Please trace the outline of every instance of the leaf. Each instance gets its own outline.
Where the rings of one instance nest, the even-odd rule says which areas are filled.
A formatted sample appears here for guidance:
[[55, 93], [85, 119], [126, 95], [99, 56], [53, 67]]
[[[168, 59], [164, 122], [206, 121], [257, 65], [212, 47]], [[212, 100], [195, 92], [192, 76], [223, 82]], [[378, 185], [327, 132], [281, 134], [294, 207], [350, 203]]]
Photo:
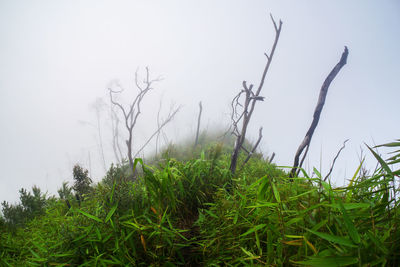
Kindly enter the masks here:
[[307, 195], [316, 191], [317, 191], [316, 187], [315, 189], [312, 189], [308, 191], [295, 196], [289, 197], [289, 200], [294, 200], [300, 197]]
[[339, 202], [341, 213], [342, 211], [343, 219], [349, 234], [352, 240], [357, 244], [359, 244], [361, 241], [360, 237], [357, 230], [349, 216], [348, 216], [346, 211], [344, 207], [342, 202]]
[[319, 171], [314, 167], [313, 170], [315, 174], [316, 174], [318, 178], [322, 179], [322, 177]]
[[377, 239], [374, 235], [374, 233], [373, 235], [369, 229], [367, 232], [367, 234], [368, 236], [371, 241], [373, 241], [373, 242], [386, 256], [389, 253], [388, 250], [381, 241]]
[[262, 180], [262, 182], [258, 189], [258, 193], [257, 194], [259, 199], [263, 199], [265, 195], [268, 188], [268, 180], [267, 176], [265, 176], [261, 178]]
[[271, 183], [273, 191], [275, 197], [277, 202], [280, 203], [281, 201], [279, 192], [276, 187], [275, 183], [271, 180]]
[[[358, 209], [358, 208], [362, 209], [363, 208], [367, 208], [371, 207], [371, 204], [369, 203], [342, 203], [342, 204], [346, 211], [347, 210]], [[335, 208], [340, 209], [340, 204], [329, 204], [325, 206], [329, 206]]]
[[301, 261], [295, 262], [296, 264], [312, 266], [318, 266], [318, 267], [322, 266], [327, 267], [346, 266], [358, 263], [358, 259], [355, 257], [339, 257], [335, 256], [333, 257], [314, 257], [309, 260], [305, 261]]
[[256, 208], [267, 207], [271, 207], [278, 206], [278, 203], [272, 202], [263, 202], [265, 201], [256, 203], [256, 205], [247, 206], [246, 208]]
[[155, 215], [157, 215], [157, 212], [155, 208], [151, 206], [150, 208]]
[[144, 237], [141, 233], [140, 237], [142, 246], [143, 246], [145, 252], [147, 252], [146, 242]]
[[302, 246], [304, 241], [303, 239], [294, 239], [296, 240], [284, 241], [282, 242], [288, 245], [297, 246]]
[[384, 144], [376, 146], [377, 147], [398, 147], [400, 146], [400, 142], [392, 142], [390, 143]]
[[[352, 187], [353, 184], [356, 179], [357, 176], [360, 171], [365, 159], [365, 157], [361, 162], [353, 176], [352, 179], [351, 179], [348, 187]], [[347, 199], [345, 200], [350, 201], [352, 194], [352, 190], [351, 190], [347, 193], [346, 198]]]
[[378, 161], [387, 174], [391, 176], [392, 178], [393, 176], [393, 174], [391, 170], [385, 161], [371, 148], [367, 145], [368, 148], [374, 156]]
[[101, 223], [103, 222], [101, 219], [95, 216], [85, 212], [79, 209], [77, 209], [78, 212], [89, 218]]
[[303, 237], [304, 240], [308, 246], [312, 249], [315, 254], [317, 254], [317, 251], [314, 245], [305, 238], [307, 237]]
[[260, 224], [250, 229], [246, 232], [245, 233], [240, 235], [242, 237], [250, 234], [265, 227], [267, 225], [265, 224]]
[[256, 257], [256, 256], [242, 247], [240, 247], [243, 252], [248, 256], [251, 257], [251, 258]]
[[117, 204], [113, 204], [115, 205], [111, 208], [106, 217], [105, 222], [109, 221], [112, 216], [116, 210], [118, 206], [118, 203], [115, 203]]
[[206, 209], [204, 209], [205, 212], [212, 217], [218, 219], [218, 216], [216, 215], [212, 212]]
[[320, 237], [321, 238], [333, 243], [334, 243], [350, 247], [358, 247], [352, 243], [351, 240], [341, 237], [328, 234], [315, 231], [309, 229], [305, 229], [308, 231]]
[[287, 226], [288, 226], [294, 223], [296, 223], [303, 220], [303, 218], [301, 217], [296, 217], [289, 220], [289, 221], [284, 224]]

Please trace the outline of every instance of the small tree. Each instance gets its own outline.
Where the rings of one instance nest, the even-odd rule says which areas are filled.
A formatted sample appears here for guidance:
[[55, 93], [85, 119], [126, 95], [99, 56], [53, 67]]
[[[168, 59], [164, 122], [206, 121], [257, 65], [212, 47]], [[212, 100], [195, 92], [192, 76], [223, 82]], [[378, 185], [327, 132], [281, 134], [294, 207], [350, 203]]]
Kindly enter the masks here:
[[73, 188], [72, 188], [68, 186], [68, 182], [63, 182], [62, 187], [57, 191], [59, 195], [59, 198], [65, 200], [69, 199], [73, 196], [72, 191]]
[[75, 181], [73, 187], [74, 190], [77, 194], [80, 199], [83, 199], [83, 196], [91, 191], [91, 189], [90, 185], [92, 182], [91, 178], [88, 175], [88, 170], [82, 168], [80, 165], [76, 164], [73, 168], [73, 178]]
[[19, 190], [20, 196], [20, 203], [15, 205], [7, 203], [5, 200], [2, 204], [2, 211], [6, 224], [13, 228], [24, 225], [28, 221], [32, 219], [37, 216], [44, 214], [47, 201], [46, 194], [42, 193], [39, 187], [33, 186], [32, 189], [32, 193], [23, 188]]

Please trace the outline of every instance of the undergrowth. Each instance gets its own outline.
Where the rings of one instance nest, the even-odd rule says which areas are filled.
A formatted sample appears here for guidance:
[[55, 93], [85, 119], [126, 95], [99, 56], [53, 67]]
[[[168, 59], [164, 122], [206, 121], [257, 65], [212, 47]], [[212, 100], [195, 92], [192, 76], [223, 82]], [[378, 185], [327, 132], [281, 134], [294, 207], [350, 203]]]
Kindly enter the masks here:
[[[16, 227], [7, 217], [0, 220], [0, 266], [284, 266], [293, 265], [320, 266], [399, 266], [400, 249], [399, 212], [396, 179], [400, 174], [400, 170], [393, 170], [400, 158], [399, 149], [390, 158], [384, 161], [372, 148], [371, 150], [381, 167], [368, 177], [360, 172], [361, 164], [346, 187], [335, 188], [328, 182], [324, 182], [319, 172], [315, 168], [312, 177], [303, 171], [301, 177], [289, 178], [285, 171], [259, 157], [254, 157], [233, 176], [229, 172], [229, 154], [223, 145], [213, 145], [198, 153], [197, 157], [175, 160], [170, 152], [166, 157], [154, 160], [151, 166], [145, 165], [141, 159], [136, 159], [135, 167], [141, 169], [141, 178], [135, 183], [131, 182], [124, 166], [112, 166], [102, 182], [92, 186], [76, 199], [65, 183], [59, 197], [47, 198], [39, 213]], [[385, 146], [398, 149], [400, 140]]]

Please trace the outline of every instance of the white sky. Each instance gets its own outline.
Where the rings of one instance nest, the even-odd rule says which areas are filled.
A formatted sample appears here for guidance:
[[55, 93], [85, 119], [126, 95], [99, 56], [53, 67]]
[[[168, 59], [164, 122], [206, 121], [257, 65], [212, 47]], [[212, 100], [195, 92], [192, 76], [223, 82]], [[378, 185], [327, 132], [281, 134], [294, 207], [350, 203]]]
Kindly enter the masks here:
[[[99, 181], [103, 173], [96, 129], [78, 121], [84, 121], [96, 124], [95, 112], [91, 106], [100, 96], [107, 101], [107, 83], [118, 78], [127, 91], [136, 89], [132, 86], [136, 68], [148, 66], [154, 76], [161, 75], [165, 78], [146, 99], [141, 123], [136, 135], [141, 140], [156, 127], [155, 117], [161, 96], [166, 112], [171, 102], [184, 107], [167, 131], [168, 139], [178, 141], [188, 133], [194, 133], [199, 101], [204, 102], [203, 127], [211, 128], [217, 125], [229, 125], [230, 100], [241, 88], [242, 80], [258, 84], [265, 62], [264, 52], [269, 52], [275, 33], [268, 13], [283, 21], [283, 28], [275, 56], [262, 93], [266, 100], [258, 104], [251, 122], [249, 139], [256, 140], [259, 126], [264, 126], [261, 148], [266, 154], [277, 153], [275, 162], [280, 165], [291, 165], [296, 150], [309, 127], [322, 83], [340, 57], [346, 44], [350, 50], [348, 64], [343, 68], [331, 85], [320, 121], [313, 138], [306, 167], [316, 167], [326, 174], [335, 155], [345, 139], [350, 139], [336, 164], [334, 182], [340, 186], [357, 168], [360, 146], [384, 143], [399, 138], [400, 91], [398, 79], [400, 72], [400, 2], [395, 0], [377, 1], [296, 1], [226, 0], [180, 1], [176, 0], [88, 1], [34, 1], [0, 0], [0, 200], [17, 201], [20, 187], [29, 188], [34, 184], [54, 194], [63, 181], [72, 181], [72, 166], [78, 162], [91, 170], [94, 180]], [[109, 137], [110, 128], [102, 124], [107, 164], [114, 160]], [[371, 158], [368, 166], [375, 166]], [[107, 120], [105, 111], [101, 120]]]

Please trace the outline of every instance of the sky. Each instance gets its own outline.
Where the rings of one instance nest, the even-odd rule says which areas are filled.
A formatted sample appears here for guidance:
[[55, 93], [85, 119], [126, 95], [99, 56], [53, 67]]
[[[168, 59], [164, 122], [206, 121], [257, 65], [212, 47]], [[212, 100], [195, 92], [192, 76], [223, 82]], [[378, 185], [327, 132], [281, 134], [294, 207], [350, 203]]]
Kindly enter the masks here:
[[[358, 167], [360, 155], [367, 155], [366, 166], [372, 169], [376, 163], [368, 153], [365, 146], [386, 143], [400, 138], [400, 87], [397, 79], [400, 73], [400, 2], [396, 0], [374, 1], [369, 0], [337, 1], [308, 0], [304, 1], [232, 0], [184, 0], [45, 1], [0, 0], [0, 201], [18, 201], [18, 190], [36, 185], [50, 195], [55, 194], [63, 181], [72, 182], [72, 167], [77, 163], [88, 169], [94, 181], [100, 181], [106, 168], [115, 160], [112, 151], [111, 129], [107, 106], [95, 113], [99, 103], [109, 104], [107, 86], [116, 79], [125, 88], [123, 101], [127, 102], [137, 92], [134, 84], [135, 70], [143, 75], [145, 67], [149, 67], [152, 77], [163, 77], [143, 101], [143, 111], [135, 131], [135, 149], [139, 147], [157, 126], [156, 119], [160, 101], [164, 118], [171, 105], [183, 106], [174, 121], [165, 128], [167, 141], [178, 143], [195, 133], [199, 100], [203, 103], [202, 130], [225, 129], [230, 124], [230, 101], [241, 89], [242, 81], [258, 85], [266, 62], [265, 52], [269, 53], [274, 37], [274, 29], [269, 14], [283, 22], [281, 36], [261, 95], [265, 97], [265, 102], [258, 102], [248, 130], [248, 138], [253, 141], [257, 140], [259, 126], [264, 128], [260, 149], [266, 156], [276, 153], [274, 161], [278, 166], [291, 166], [296, 151], [310, 125], [321, 85], [340, 57], [346, 45], [349, 49], [348, 61], [330, 86], [319, 124], [314, 134], [304, 167], [311, 173], [313, 166], [327, 175], [333, 159], [345, 140], [349, 139], [335, 166], [332, 183], [339, 186], [347, 183]], [[99, 117], [105, 162], [104, 166], [100, 151], [100, 142], [96, 113]], [[145, 151], [145, 156], [150, 154], [154, 144]]]

